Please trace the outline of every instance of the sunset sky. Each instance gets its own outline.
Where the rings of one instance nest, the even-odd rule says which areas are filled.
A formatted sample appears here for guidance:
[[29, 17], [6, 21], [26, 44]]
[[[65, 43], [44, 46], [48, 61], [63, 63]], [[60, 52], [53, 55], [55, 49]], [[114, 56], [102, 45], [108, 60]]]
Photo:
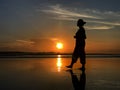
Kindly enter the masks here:
[[[120, 53], [120, 0], [0, 0], [0, 51], [12, 51], [43, 52], [72, 52], [74, 48], [74, 45], [75, 41], [73, 37], [78, 28], [76, 25], [77, 20], [80, 18], [87, 22], [85, 26], [87, 38], [86, 41], [86, 52], [89, 53]], [[59, 42], [63, 43], [63, 48], [61, 49], [57, 49], [56, 47], [56, 43], [57, 43]]]

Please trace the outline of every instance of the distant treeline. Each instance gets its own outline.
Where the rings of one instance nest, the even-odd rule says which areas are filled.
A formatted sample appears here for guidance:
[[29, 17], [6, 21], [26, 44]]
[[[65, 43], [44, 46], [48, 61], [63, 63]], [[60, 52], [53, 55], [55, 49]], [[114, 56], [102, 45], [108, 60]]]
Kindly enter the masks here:
[[[60, 57], [71, 57], [72, 55], [72, 53], [63, 53], [49, 52], [18, 52], [14, 51], [12, 52], [0, 52], [0, 58], [7, 58], [11, 57], [9, 58], [13, 57], [14, 58], [15, 57], [20, 58], [18, 57], [22, 58], [20, 57], [26, 58], [33, 57], [34, 59], [34, 57], [38, 58], [49, 57], [53, 58], [51, 57], [57, 57], [57, 55], [63, 55]], [[113, 54], [99, 53], [87, 53], [86, 56], [89, 57], [120, 57], [120, 54]]]
[[[7, 55], [71, 55], [73, 53], [64, 53], [50, 52], [21, 52], [11, 51], [8, 51], [4, 52], [0, 52], [0, 56]], [[116, 54], [102, 53], [87, 53], [87, 55], [120, 55], [120, 54]]]
[[73, 53], [63, 53], [49, 52], [0, 52], [0, 56], [9, 56], [22, 55], [71, 55]]

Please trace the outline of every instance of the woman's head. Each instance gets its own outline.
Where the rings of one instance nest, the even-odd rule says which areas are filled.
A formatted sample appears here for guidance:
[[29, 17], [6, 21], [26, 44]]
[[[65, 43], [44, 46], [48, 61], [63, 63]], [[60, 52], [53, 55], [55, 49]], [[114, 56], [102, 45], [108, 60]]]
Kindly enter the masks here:
[[81, 19], [80, 18], [77, 22], [77, 26], [79, 26], [79, 27], [84, 25], [85, 24], [87, 23], [85, 22]]

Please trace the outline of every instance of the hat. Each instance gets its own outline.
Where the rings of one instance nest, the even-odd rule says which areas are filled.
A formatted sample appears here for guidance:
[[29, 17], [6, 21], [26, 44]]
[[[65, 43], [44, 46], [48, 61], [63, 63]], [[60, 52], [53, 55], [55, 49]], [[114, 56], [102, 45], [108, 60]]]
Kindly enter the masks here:
[[77, 23], [81, 25], [82, 24], [83, 25], [87, 23], [81, 19], [79, 19]]

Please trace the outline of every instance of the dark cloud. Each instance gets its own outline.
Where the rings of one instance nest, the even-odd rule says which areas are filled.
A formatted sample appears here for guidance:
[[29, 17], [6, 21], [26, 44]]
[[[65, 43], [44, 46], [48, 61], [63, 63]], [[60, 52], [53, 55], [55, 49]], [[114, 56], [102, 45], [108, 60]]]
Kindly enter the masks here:
[[18, 40], [11, 42], [6, 42], [8, 43], [5, 42], [1, 43], [0, 47], [0, 51], [36, 51], [47, 52], [51, 52], [49, 51], [54, 52], [55, 50], [56, 41], [57, 39], [42, 38], [40, 39], [36, 39], [22, 40]]

